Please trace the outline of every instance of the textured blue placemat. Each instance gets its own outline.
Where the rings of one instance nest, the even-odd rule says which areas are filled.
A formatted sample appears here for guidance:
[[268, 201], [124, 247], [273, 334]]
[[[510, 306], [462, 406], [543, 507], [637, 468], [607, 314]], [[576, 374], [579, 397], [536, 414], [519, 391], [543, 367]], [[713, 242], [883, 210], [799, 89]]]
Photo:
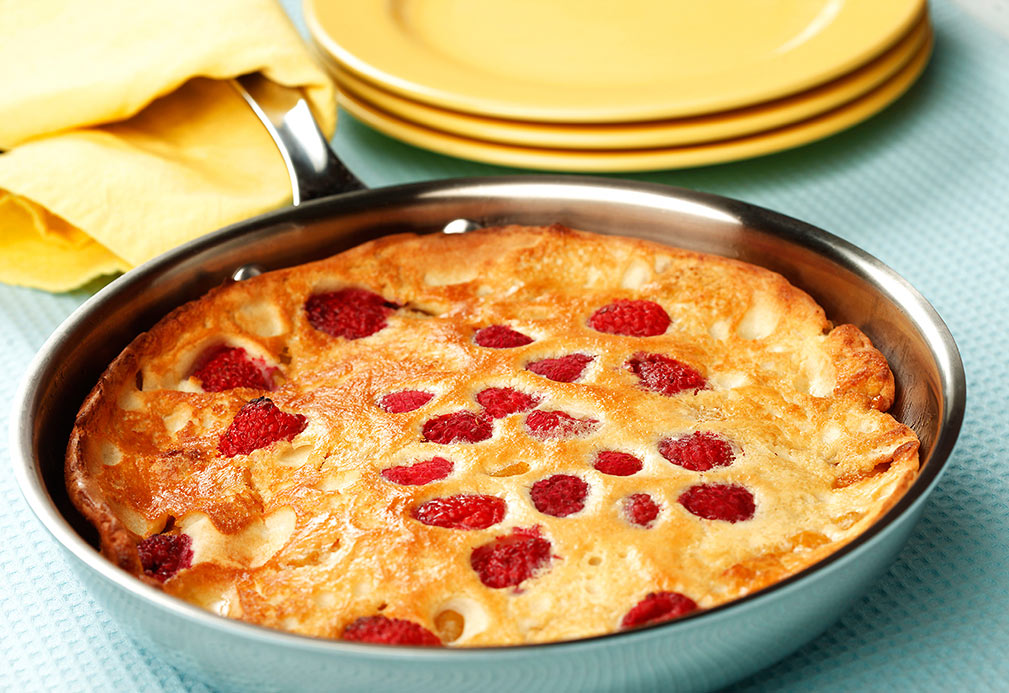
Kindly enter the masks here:
[[[905, 550], [877, 587], [826, 633], [788, 659], [736, 686], [735, 690], [1004, 690], [1009, 688], [1009, 430], [1009, 321], [1009, 42], [944, 1], [932, 4], [937, 39], [933, 63], [908, 95], [873, 119], [820, 143], [756, 160], [690, 170], [627, 176], [695, 188], [744, 199], [808, 221], [844, 237], [882, 259], [910, 280], [938, 308], [958, 341], [967, 369], [969, 393], [966, 422], [949, 468]], [[76, 582], [53, 543], [28, 510], [6, 467], [0, 473], [0, 689], [31, 691], [208, 691], [192, 675], [174, 670], [132, 644]], [[373, 186], [436, 178], [516, 172], [428, 153], [388, 139], [343, 114], [335, 142], [340, 155], [364, 181]], [[82, 292], [59, 296], [0, 286], [0, 401], [9, 402], [28, 361], [54, 327], [89, 294]], [[0, 459], [9, 459], [7, 435], [0, 435]], [[298, 1], [282, 0], [299, 23]]]

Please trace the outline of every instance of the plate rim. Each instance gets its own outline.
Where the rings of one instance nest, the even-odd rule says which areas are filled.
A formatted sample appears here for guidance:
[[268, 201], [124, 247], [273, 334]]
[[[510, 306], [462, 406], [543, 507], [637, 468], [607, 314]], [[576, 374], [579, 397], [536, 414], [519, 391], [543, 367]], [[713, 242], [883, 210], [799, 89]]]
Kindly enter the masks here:
[[853, 72], [812, 89], [772, 101], [724, 112], [686, 118], [622, 123], [565, 123], [522, 121], [496, 118], [441, 108], [407, 98], [384, 89], [325, 55], [318, 55], [335, 80], [339, 90], [386, 113], [419, 126], [442, 131], [454, 135], [506, 145], [579, 150], [647, 149], [692, 145], [741, 137], [797, 123], [828, 112], [858, 99], [897, 75], [916, 56], [933, 32], [927, 17], [923, 17], [910, 32], [882, 55]]
[[[601, 122], [647, 120], [689, 116], [740, 107], [802, 91], [844, 75], [879, 56], [908, 32], [928, 11], [926, 0], [901, 0], [879, 4], [876, 0], [818, 0], [826, 5], [841, 1], [841, 13], [825, 26], [846, 39], [846, 44], [866, 32], [859, 13], [873, 12], [873, 8], [888, 7], [892, 21], [880, 27], [872, 39], [865, 37], [842, 56], [810, 60], [817, 52], [831, 54], [821, 35], [788, 52], [773, 70], [764, 62], [748, 71], [731, 72], [736, 88], [711, 91], [708, 79], [695, 79], [694, 94], [688, 96], [682, 84], [650, 85], [642, 89], [637, 103], [628, 102], [626, 93], [615, 99], [608, 90], [583, 89], [579, 97], [583, 102], [571, 102], [572, 90], [557, 90], [556, 86], [530, 87], [528, 83], [503, 81], [499, 76], [492, 81], [430, 51], [424, 51], [412, 41], [397, 40], [396, 20], [391, 18], [390, 3], [362, 3], [351, 0], [304, 0], [304, 17], [311, 36], [327, 54], [369, 80], [403, 96], [443, 108], [496, 117], [553, 122]], [[364, 43], [371, 54], [359, 55], [339, 42], [349, 36]], [[527, 92], [520, 101], [501, 95], [509, 88]], [[438, 86], [446, 75], [456, 86]], [[776, 82], [770, 86], [762, 79], [773, 73]], [[405, 59], [397, 60], [395, 54], [401, 53]], [[353, 16], [362, 15], [356, 23]]]
[[336, 95], [340, 106], [366, 125], [402, 142], [441, 154], [501, 166], [563, 172], [629, 172], [686, 168], [754, 157], [794, 148], [837, 133], [867, 119], [895, 101], [916, 81], [927, 65], [935, 40], [930, 35], [913, 59], [893, 77], [855, 100], [818, 116], [782, 127], [741, 137], [689, 146], [646, 149], [584, 151], [512, 146], [463, 137], [413, 124], [351, 99], [343, 92]]

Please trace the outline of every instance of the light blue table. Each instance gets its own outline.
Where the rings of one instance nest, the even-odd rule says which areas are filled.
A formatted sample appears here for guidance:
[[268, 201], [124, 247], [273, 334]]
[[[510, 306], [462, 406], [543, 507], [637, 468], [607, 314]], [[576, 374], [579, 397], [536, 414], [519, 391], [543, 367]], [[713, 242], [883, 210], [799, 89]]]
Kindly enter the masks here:
[[[951, 463], [906, 549], [875, 589], [823, 635], [786, 660], [738, 685], [734, 690], [1009, 690], [1009, 250], [1009, 42], [946, 2], [932, 4], [938, 39], [932, 64], [912, 91], [883, 113], [845, 133], [793, 151], [744, 162], [690, 170], [627, 176], [700, 189], [750, 201], [814, 223], [861, 246], [903, 274], [934, 304], [949, 325], [964, 356], [969, 388], [966, 422]], [[0, 472], [0, 691], [208, 691], [190, 672], [177, 672], [135, 646], [79, 586], [47, 534], [30, 514], [6, 468]], [[353, 171], [372, 186], [436, 178], [516, 172], [435, 155], [395, 142], [342, 114], [335, 147]], [[0, 286], [0, 401], [9, 402], [29, 359], [54, 327], [89, 295], [85, 292], [57, 295]], [[6, 435], [0, 437], [0, 458], [9, 458]], [[299, 23], [298, 2], [283, 0]], [[2, 412], [5, 431], [10, 412]]]

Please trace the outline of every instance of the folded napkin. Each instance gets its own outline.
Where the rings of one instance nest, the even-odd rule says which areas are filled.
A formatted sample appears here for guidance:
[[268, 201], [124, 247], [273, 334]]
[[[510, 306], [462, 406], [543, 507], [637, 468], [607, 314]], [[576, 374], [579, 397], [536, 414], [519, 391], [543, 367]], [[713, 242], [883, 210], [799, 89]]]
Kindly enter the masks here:
[[104, 0], [94, 3], [75, 0], [0, 0], [0, 151], [0, 222], [0, 281], [58, 291], [74, 288], [101, 274], [125, 270], [196, 236], [281, 205], [292, 196], [283, 161], [262, 124], [226, 80], [239, 75], [259, 71], [277, 83], [302, 88], [324, 132], [331, 136], [336, 123], [333, 84], [313, 62], [286, 15], [274, 0]]

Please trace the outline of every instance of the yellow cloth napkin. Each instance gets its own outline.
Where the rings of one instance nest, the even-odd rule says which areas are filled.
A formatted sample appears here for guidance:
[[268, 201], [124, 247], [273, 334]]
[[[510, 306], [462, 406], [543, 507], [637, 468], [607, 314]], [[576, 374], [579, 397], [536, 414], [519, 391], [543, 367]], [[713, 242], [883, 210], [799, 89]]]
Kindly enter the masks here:
[[257, 70], [280, 84], [302, 87], [324, 132], [331, 136], [336, 123], [332, 82], [313, 62], [284, 11], [272, 0], [102, 0], [94, 3], [77, 0], [0, 0], [0, 151], [0, 208], [0, 281], [58, 291], [71, 289], [101, 274], [125, 270], [199, 235], [284, 204], [292, 194], [283, 161], [263, 126], [226, 80]]

